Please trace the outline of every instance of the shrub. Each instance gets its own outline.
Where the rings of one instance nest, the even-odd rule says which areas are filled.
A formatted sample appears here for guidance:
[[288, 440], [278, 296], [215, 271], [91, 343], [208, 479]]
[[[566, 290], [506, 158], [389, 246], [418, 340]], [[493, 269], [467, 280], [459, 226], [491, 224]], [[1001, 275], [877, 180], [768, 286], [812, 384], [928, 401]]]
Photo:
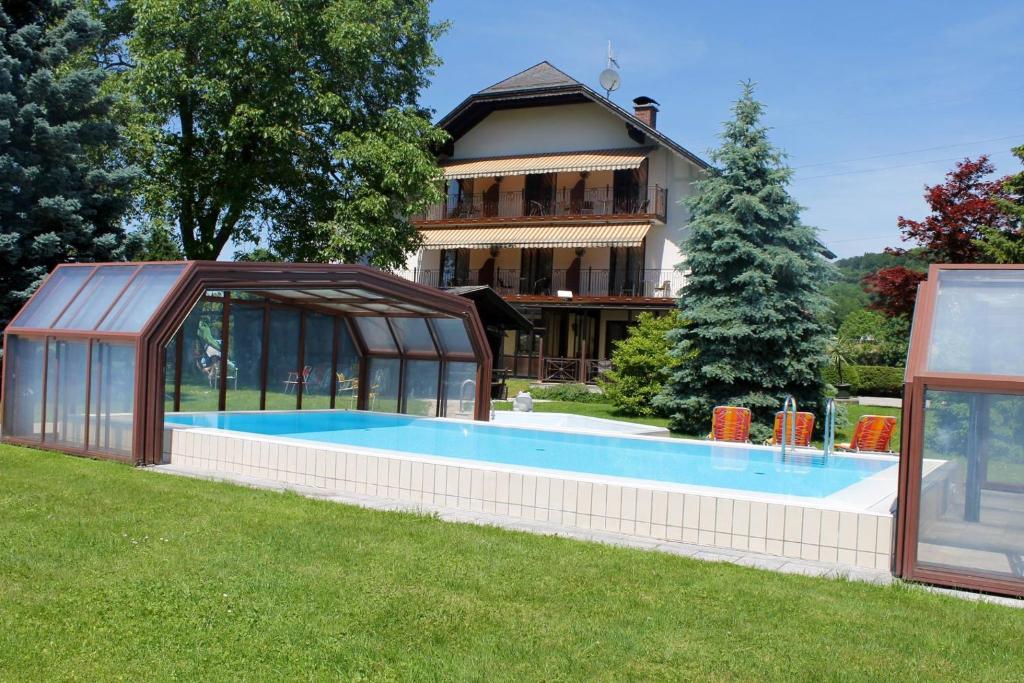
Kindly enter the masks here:
[[653, 404], [653, 398], [660, 393], [669, 373], [680, 365], [680, 361], [670, 353], [671, 345], [667, 338], [667, 332], [683, 325], [679, 312], [673, 311], [667, 315], [657, 316], [645, 312], [638, 316], [636, 325], [631, 328], [626, 338], [616, 342], [612, 357], [612, 368], [600, 378], [599, 383], [609, 400], [625, 415], [640, 416], [651, 416], [659, 413]]
[[[851, 385], [854, 390], [859, 380], [859, 366], [851, 364], [844, 363], [842, 369], [842, 383]], [[826, 365], [822, 371], [822, 378], [828, 384], [835, 386], [840, 383], [837, 369], [835, 365]]]
[[586, 385], [575, 383], [577, 384], [565, 384], [549, 387], [531, 388], [529, 392], [533, 398], [538, 399], [587, 403], [592, 402], [603, 402], [607, 400], [602, 394], [589, 390]]
[[898, 397], [902, 395], [904, 376], [904, 368], [896, 367], [869, 365], [856, 366], [859, 380], [853, 385], [858, 395], [885, 396]]

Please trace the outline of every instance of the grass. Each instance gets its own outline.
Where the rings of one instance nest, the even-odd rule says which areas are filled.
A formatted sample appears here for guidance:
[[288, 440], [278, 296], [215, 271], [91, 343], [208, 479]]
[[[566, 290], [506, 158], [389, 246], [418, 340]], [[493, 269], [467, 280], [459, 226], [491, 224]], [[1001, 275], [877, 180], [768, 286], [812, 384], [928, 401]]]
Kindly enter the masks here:
[[[607, 403], [585, 403], [562, 401], [536, 402], [533, 409], [538, 412], [549, 412], [566, 413], [655, 425], [669, 428], [669, 419], [656, 417], [633, 417], [620, 414], [614, 405]], [[848, 424], [837, 430], [836, 441], [840, 443], [848, 443], [852, 436], [854, 426], [859, 418], [864, 415], [891, 415], [897, 417], [898, 423], [891, 442], [893, 450], [898, 450], [900, 410], [896, 408], [865, 406], [854, 404], [847, 404]], [[511, 410], [511, 402], [494, 402], [495, 410]], [[673, 432], [673, 436], [692, 438], [704, 438], [706, 434], [693, 435]]]
[[958, 600], [898, 585], [889, 587], [778, 574], [648, 552], [445, 522], [427, 516], [371, 511], [284, 494], [177, 478], [121, 465], [1, 446], [0, 542], [0, 679], [347, 679], [414, 680], [831, 679], [1019, 680], [1024, 611]]
[[567, 680], [681, 679], [1019, 680], [1024, 611], [959, 600], [898, 585], [888, 587], [779, 574], [661, 554], [440, 521], [427, 516], [374, 511], [229, 485], [177, 478], [120, 465], [0, 445], [0, 680], [192, 679]]

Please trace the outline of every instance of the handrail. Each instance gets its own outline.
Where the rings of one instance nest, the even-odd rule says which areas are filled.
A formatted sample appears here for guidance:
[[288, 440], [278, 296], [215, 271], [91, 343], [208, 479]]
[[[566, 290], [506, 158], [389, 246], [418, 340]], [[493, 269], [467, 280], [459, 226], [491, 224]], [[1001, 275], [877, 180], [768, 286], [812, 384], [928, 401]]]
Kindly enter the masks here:
[[829, 398], [826, 404], [824, 424], [823, 445], [824, 458], [827, 459], [834, 449], [836, 409], [834, 398]]
[[[784, 459], [786, 455], [787, 433], [787, 426], [789, 429], [790, 445], [795, 449], [796, 443], [797, 404], [795, 398], [791, 395], [787, 395], [783, 405], [781, 431], [782, 431], [780, 443], [781, 449], [781, 455]], [[789, 416], [792, 412], [792, 420], [790, 421]], [[790, 412], [790, 406], [792, 406], [792, 410]]]

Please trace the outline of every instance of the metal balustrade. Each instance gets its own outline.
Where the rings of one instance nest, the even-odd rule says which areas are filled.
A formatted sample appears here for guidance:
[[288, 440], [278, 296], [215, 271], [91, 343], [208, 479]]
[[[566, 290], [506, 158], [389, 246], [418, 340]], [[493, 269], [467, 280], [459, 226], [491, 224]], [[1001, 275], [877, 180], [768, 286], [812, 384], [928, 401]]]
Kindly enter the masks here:
[[413, 269], [412, 276], [415, 282], [439, 288], [474, 285], [488, 285], [503, 296], [531, 295], [554, 296], [560, 291], [569, 291], [575, 296], [674, 298], [683, 284], [683, 275], [676, 270], [644, 269], [628, 271], [589, 268], [552, 270], [549, 274], [530, 274], [517, 269], [495, 268], [490, 278], [481, 279], [479, 270], [460, 275], [440, 269]]
[[574, 217], [635, 216], [652, 216], [662, 221], [666, 219], [667, 203], [667, 189], [654, 186], [617, 188], [611, 186], [588, 188], [581, 192], [568, 188], [562, 188], [546, 193], [528, 193], [524, 191], [512, 191], [492, 193], [478, 193], [448, 196], [443, 202], [432, 205], [423, 213], [413, 216], [413, 220], [426, 221], [455, 221], [534, 217], [550, 217], [555, 218]]

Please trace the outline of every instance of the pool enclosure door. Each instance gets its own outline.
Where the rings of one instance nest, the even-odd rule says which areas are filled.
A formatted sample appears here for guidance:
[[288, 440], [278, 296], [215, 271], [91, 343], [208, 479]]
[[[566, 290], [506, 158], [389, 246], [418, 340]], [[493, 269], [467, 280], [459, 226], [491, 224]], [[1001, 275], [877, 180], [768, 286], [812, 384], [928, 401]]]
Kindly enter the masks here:
[[896, 573], [905, 578], [943, 585], [1014, 595], [1024, 595], [1024, 360], [1019, 340], [1024, 329], [1024, 266], [942, 266], [933, 266], [919, 293], [905, 383], [896, 562]]

